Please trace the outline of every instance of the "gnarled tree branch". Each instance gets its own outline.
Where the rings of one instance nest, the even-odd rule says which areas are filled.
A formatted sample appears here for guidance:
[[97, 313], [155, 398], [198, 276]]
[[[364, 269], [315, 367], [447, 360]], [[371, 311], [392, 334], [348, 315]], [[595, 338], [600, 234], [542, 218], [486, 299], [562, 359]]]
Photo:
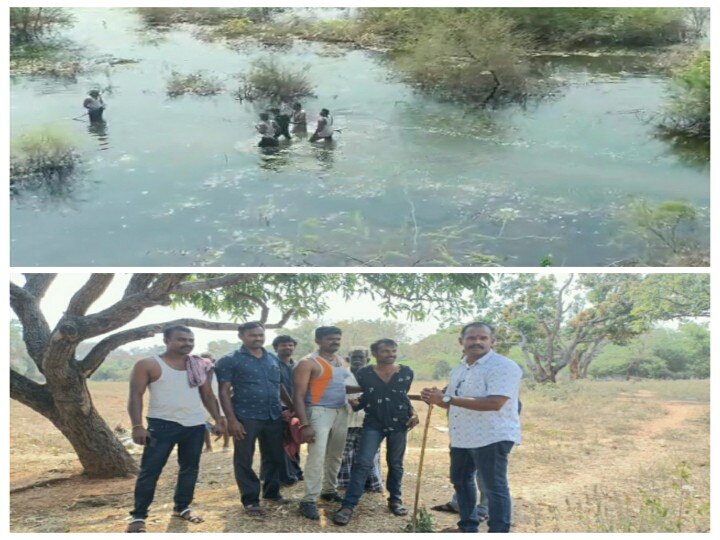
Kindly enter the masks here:
[[219, 277], [181, 283], [172, 290], [172, 294], [176, 294], [180, 295], [231, 286], [243, 281], [251, 280], [254, 276], [253, 274], [227, 274]]
[[139, 293], [145, 290], [157, 275], [153, 273], [135, 273], [131, 278], [123, 294], [123, 298]]
[[42, 366], [43, 357], [49, 345], [50, 339], [50, 328], [40, 309], [38, 299], [27, 290], [11, 282], [10, 287], [10, 305], [23, 326], [23, 340], [26, 346], [28, 353], [41, 373], [44, 373]]
[[26, 281], [24, 289], [35, 297], [38, 302], [42, 299], [45, 293], [57, 275], [55, 274], [28, 273], [24, 274]]
[[114, 278], [115, 274], [92, 274], [85, 284], [74, 294], [69, 303], [66, 312], [69, 315], [84, 315], [92, 304], [103, 294]]
[[42, 415], [48, 417], [53, 413], [54, 407], [54, 402], [52, 397], [45, 385], [35, 382], [11, 369], [10, 372], [10, 397], [26, 405]]

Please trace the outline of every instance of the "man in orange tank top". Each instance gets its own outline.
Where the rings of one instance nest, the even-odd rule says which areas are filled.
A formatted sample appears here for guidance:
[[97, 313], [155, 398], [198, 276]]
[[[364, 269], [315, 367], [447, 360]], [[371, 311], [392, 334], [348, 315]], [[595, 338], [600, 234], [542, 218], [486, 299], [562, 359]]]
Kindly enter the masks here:
[[337, 477], [341, 462], [347, 434], [348, 413], [347, 392], [358, 392], [358, 387], [348, 387], [346, 381], [350, 374], [348, 363], [338, 353], [343, 333], [338, 327], [320, 327], [315, 330], [315, 340], [319, 350], [305, 357], [298, 362], [293, 372], [294, 384], [294, 395], [293, 400], [295, 411], [301, 423], [302, 443], [308, 443], [308, 452], [304, 474], [306, 492], [300, 504], [300, 513], [311, 521], [320, 519], [317, 503], [318, 498], [333, 502], [341, 502], [342, 498], [337, 492]]

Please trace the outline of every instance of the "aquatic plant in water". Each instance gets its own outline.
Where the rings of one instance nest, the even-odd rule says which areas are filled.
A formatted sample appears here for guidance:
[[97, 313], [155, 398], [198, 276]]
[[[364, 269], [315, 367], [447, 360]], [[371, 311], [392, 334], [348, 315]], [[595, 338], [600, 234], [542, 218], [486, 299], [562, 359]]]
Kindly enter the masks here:
[[266, 100], [272, 103], [288, 103], [301, 98], [314, 97], [314, 86], [307, 77], [306, 72], [309, 66], [303, 66], [297, 69], [282, 65], [272, 58], [262, 58], [254, 61], [249, 72], [241, 76], [241, 84], [238, 90], [234, 95], [237, 99], [250, 101], [261, 100]]
[[10, 186], [17, 188], [22, 184], [42, 182], [42, 183], [61, 182], [67, 180], [80, 161], [80, 157], [71, 140], [65, 133], [51, 128], [43, 128], [38, 130], [26, 133], [13, 142], [11, 153], [10, 180]]
[[167, 84], [166, 92], [169, 97], [174, 97], [190, 93], [203, 96], [217, 94], [223, 91], [223, 86], [221, 82], [213, 76], [205, 74], [201, 71], [185, 75], [173, 70]]

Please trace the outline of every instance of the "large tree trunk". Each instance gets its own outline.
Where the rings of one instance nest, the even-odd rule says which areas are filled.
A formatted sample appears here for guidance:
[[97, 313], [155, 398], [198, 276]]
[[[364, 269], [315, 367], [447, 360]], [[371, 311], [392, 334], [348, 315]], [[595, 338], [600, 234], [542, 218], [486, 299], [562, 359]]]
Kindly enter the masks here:
[[569, 362], [568, 367], [570, 371], [570, 380], [576, 380], [582, 378], [581, 369], [580, 365], [582, 356], [582, 352], [576, 349], [572, 354], [571, 358]]
[[72, 445], [84, 469], [84, 474], [98, 478], [107, 478], [129, 476], [138, 473], [137, 464], [117, 438], [94, 406], [85, 381], [78, 369], [70, 368], [61, 382], [48, 380], [46, 385], [39, 384], [11, 371], [11, 397], [30, 407], [53, 423]]

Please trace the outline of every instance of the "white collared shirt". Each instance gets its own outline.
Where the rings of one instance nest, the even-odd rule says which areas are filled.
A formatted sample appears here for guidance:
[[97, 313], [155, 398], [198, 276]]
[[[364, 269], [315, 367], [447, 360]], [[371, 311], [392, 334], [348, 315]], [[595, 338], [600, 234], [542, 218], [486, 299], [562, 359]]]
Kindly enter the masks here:
[[493, 395], [504, 396], [510, 398], [499, 411], [477, 411], [450, 405], [449, 412], [450, 439], [452, 448], [478, 448], [502, 441], [512, 441], [516, 444], [521, 443], [521, 428], [518, 410], [520, 384], [523, 372], [519, 365], [492, 350], [469, 366], [464, 357], [460, 364], [454, 368], [450, 375], [450, 380], [446, 393], [451, 396], [466, 397], [485, 397]]

